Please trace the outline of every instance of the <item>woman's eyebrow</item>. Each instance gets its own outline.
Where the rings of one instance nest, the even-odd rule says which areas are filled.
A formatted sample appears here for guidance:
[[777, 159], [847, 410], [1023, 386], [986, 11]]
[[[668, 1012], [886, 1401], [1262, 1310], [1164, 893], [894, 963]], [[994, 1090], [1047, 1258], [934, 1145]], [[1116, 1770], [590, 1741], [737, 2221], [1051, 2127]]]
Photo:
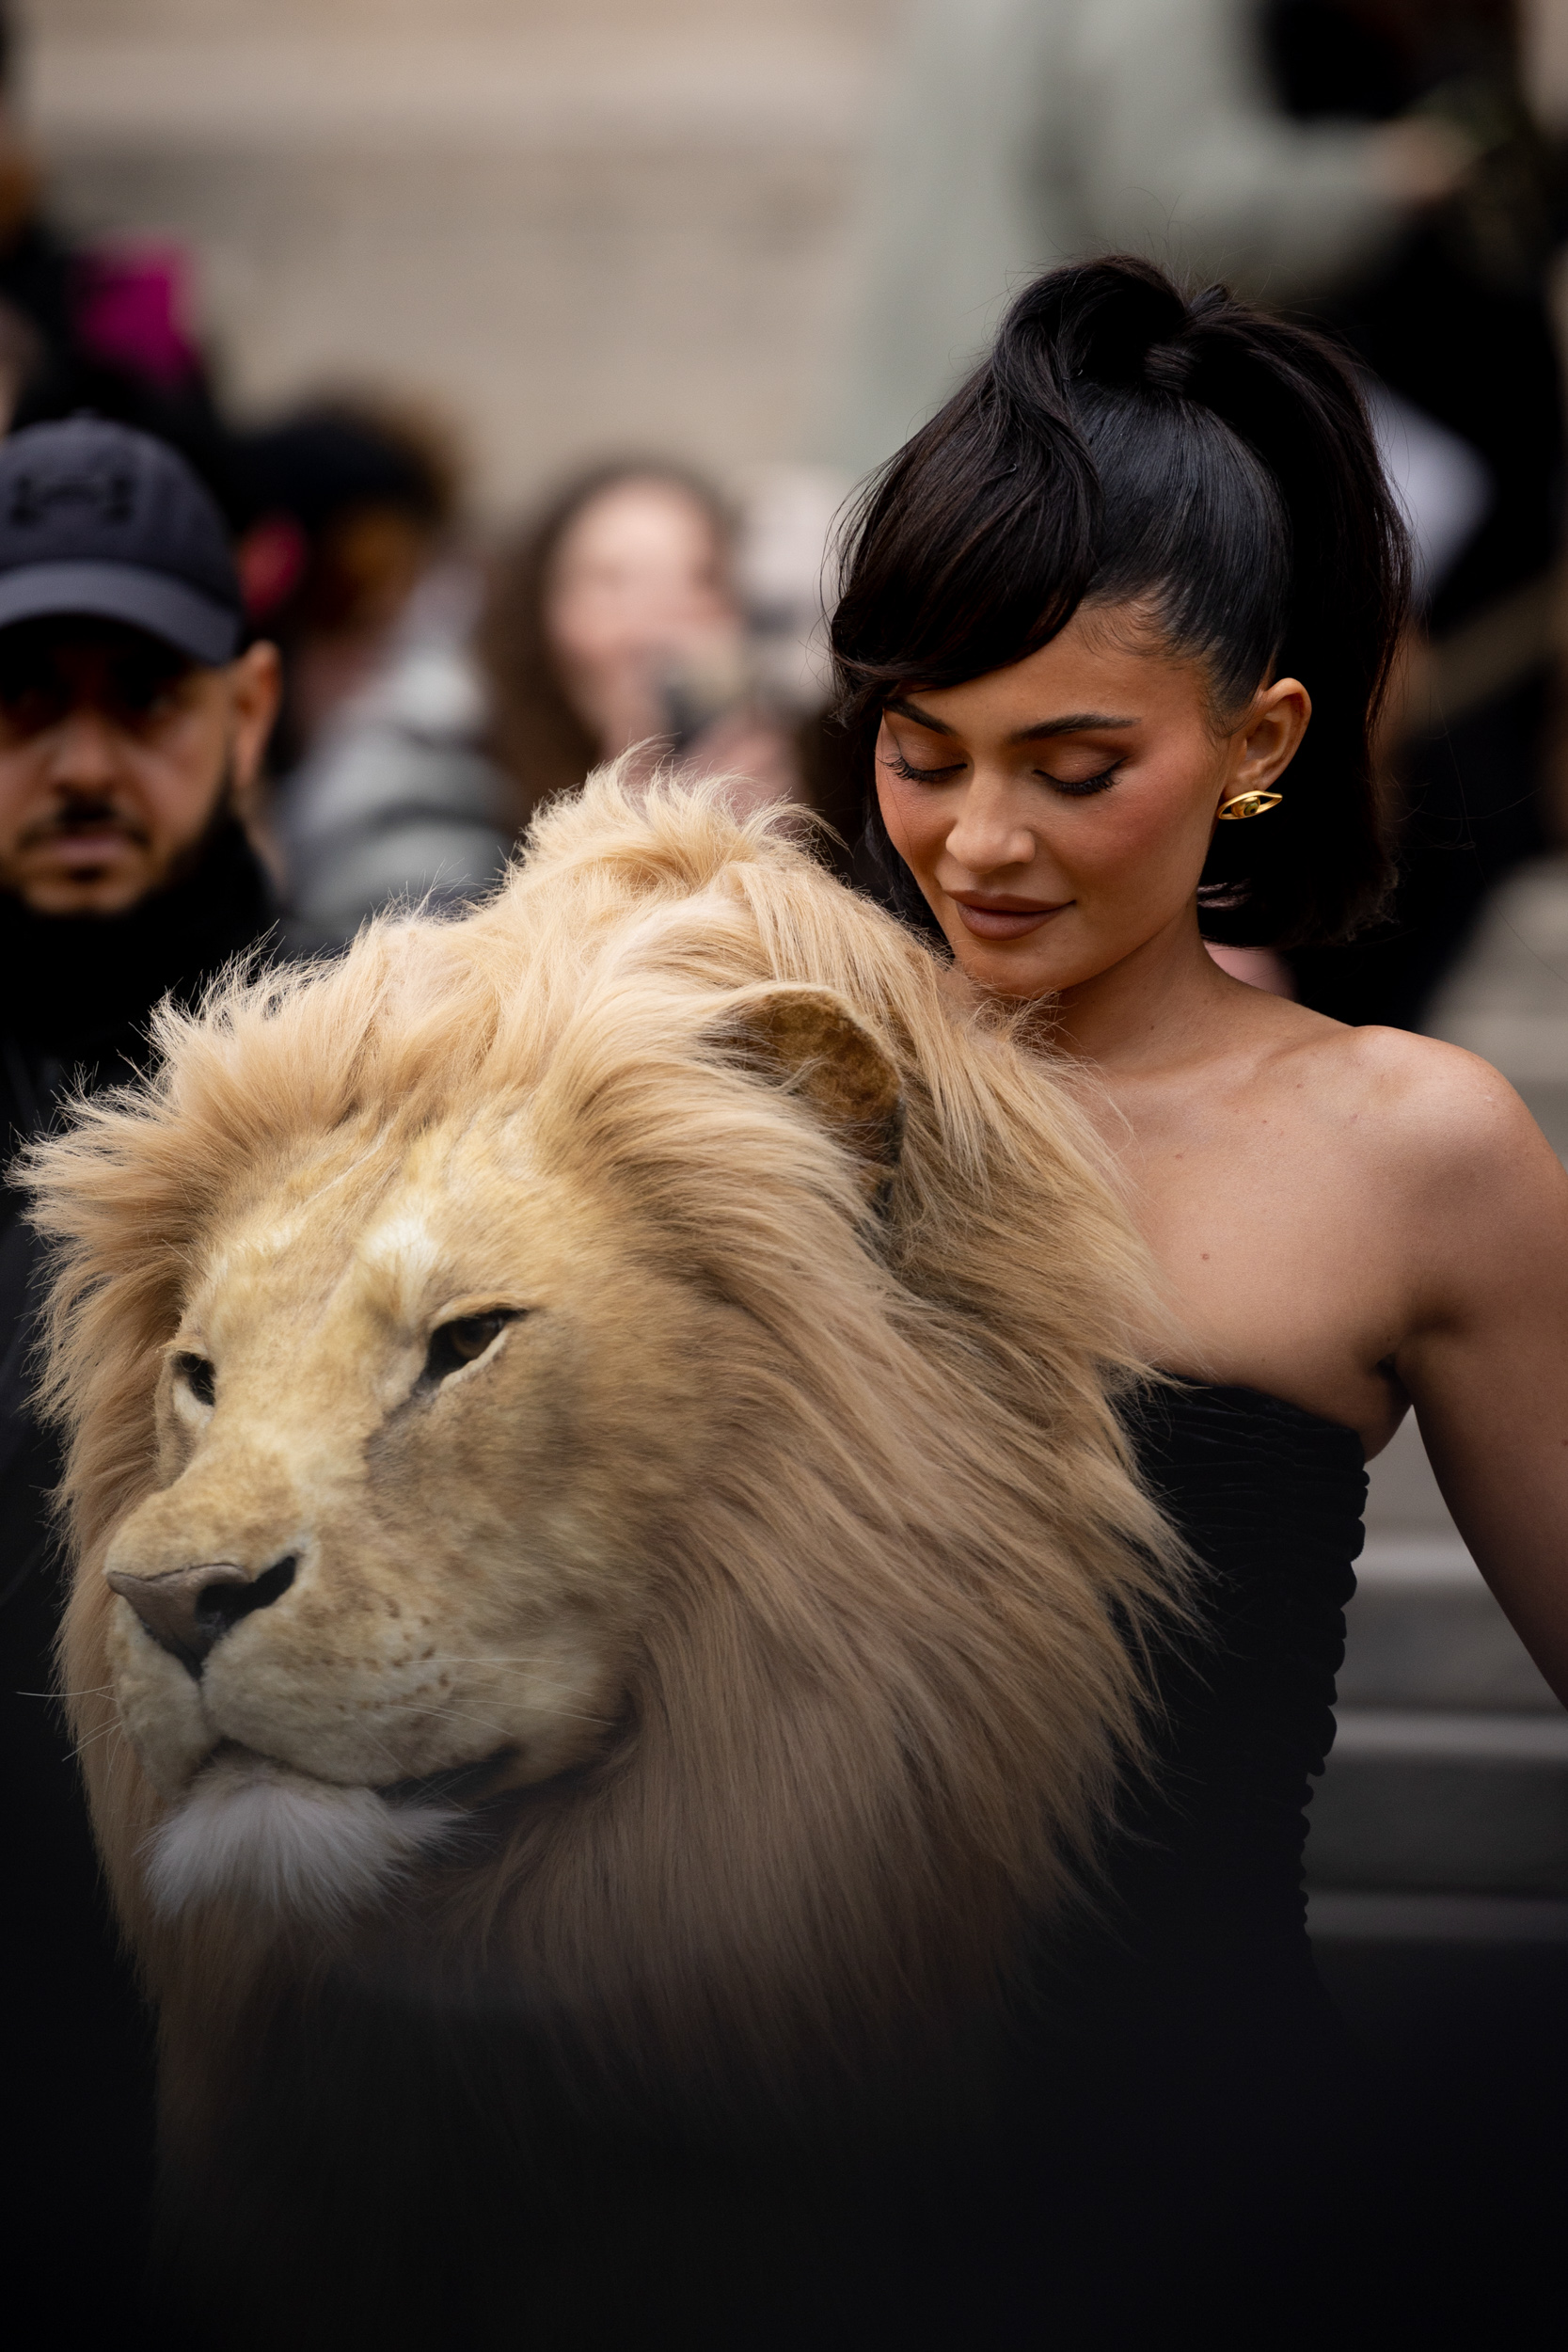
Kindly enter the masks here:
[[[1043, 721], [1014, 732], [1006, 739], [1010, 743], [1021, 744], [1079, 732], [1123, 728], [1138, 723], [1135, 718], [1090, 711], [1069, 714], [1057, 719]], [[884, 710], [906, 718], [937, 735], [951, 736], [956, 730], [904, 697], [890, 697], [884, 705]]]
[[900, 697], [890, 697], [883, 706], [884, 710], [905, 717], [925, 728], [941, 735], [949, 736], [955, 733], [953, 729], [911, 702]]
[[1007, 739], [1008, 742], [1021, 744], [1072, 733], [1123, 728], [1138, 723], [1135, 718], [1090, 711], [1067, 715], [1053, 720], [1044, 721], [1014, 732]]

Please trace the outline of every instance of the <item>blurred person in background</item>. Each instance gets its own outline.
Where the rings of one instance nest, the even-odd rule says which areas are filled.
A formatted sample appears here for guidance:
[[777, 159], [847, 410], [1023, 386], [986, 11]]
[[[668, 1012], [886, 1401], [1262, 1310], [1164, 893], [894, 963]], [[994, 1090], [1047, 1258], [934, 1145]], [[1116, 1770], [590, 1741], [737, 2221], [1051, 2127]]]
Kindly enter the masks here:
[[387, 401], [316, 402], [245, 443], [255, 517], [239, 548], [250, 615], [279, 638], [284, 662], [284, 710], [275, 743], [272, 837], [289, 884], [291, 942], [300, 947], [330, 949], [347, 940], [366, 916], [397, 898], [466, 900], [500, 875], [515, 834], [512, 791], [483, 746], [487, 706], [469, 647], [483, 587], [458, 524], [463, 485], [452, 437], [422, 412]]
[[747, 804], [804, 794], [806, 729], [759, 695], [747, 614], [735, 575], [735, 523], [718, 494], [695, 476], [662, 463], [629, 461], [601, 467], [571, 483], [494, 560], [487, 583], [459, 562], [431, 575], [411, 596], [383, 668], [350, 704], [280, 795], [278, 831], [289, 878], [293, 936], [306, 946], [329, 946], [350, 936], [366, 915], [399, 897], [463, 902], [497, 880], [533, 812], [549, 795], [577, 787], [594, 766], [643, 744], [648, 771], [671, 756], [688, 772], [733, 775]]
[[735, 775], [747, 805], [802, 795], [800, 757], [788, 728], [758, 705], [745, 612], [736, 577], [736, 520], [713, 487], [681, 468], [626, 461], [596, 469], [566, 486], [502, 557], [480, 642], [493, 699], [492, 739], [529, 814], [549, 794], [578, 785], [590, 768], [645, 742], [650, 765], [672, 755], [686, 772]]
[[1260, 0], [912, 0], [870, 167], [863, 283], [844, 374], [836, 450], [858, 472], [887, 458], [963, 374], [1014, 282], [1037, 269], [1113, 249], [1135, 251], [1198, 281], [1219, 278], [1275, 307], [1311, 297], [1388, 255], [1411, 221], [1452, 192], [1475, 152], [1469, 134], [1451, 120], [1389, 112], [1388, 120], [1288, 115], [1271, 80]]
[[1559, 356], [1549, 307], [1551, 272], [1568, 225], [1568, 171], [1528, 104], [1521, 67], [1520, 11], [1508, 0], [1269, 0], [1262, 23], [1279, 103], [1300, 123], [1423, 120], [1450, 128], [1469, 143], [1474, 161], [1449, 196], [1411, 220], [1392, 244], [1320, 292], [1306, 312], [1347, 341], [1375, 377], [1374, 401], [1390, 473], [1404, 485], [1423, 562], [1418, 579], [1426, 644], [1415, 648], [1391, 781], [1401, 818], [1400, 885], [1390, 919], [1353, 944], [1292, 958], [1300, 994], [1318, 1009], [1348, 1021], [1417, 1027], [1445, 970], [1463, 946], [1489, 885], [1561, 828], [1549, 803], [1554, 610], [1561, 525], [1564, 422]]
[[231, 440], [216, 401], [207, 359], [190, 324], [190, 258], [181, 246], [160, 239], [111, 239], [85, 245], [64, 233], [51, 217], [44, 169], [12, 108], [10, 12], [0, 6], [0, 431], [89, 411], [153, 435], [179, 449], [216, 498], [232, 526], [242, 516]]
[[[231, 529], [244, 518], [244, 490], [237, 472], [235, 443], [219, 406], [207, 359], [190, 325], [191, 259], [180, 246], [161, 241], [109, 241], [86, 248], [65, 247], [44, 225], [34, 232], [53, 253], [60, 282], [60, 301], [45, 305], [41, 313], [21, 310], [41, 343], [18, 373], [10, 421], [15, 429], [87, 412], [126, 424], [175, 447], [212, 492]], [[8, 294], [4, 266], [0, 262], [0, 297]]]
[[278, 645], [283, 664], [283, 698], [271, 761], [283, 784], [317, 744], [335, 715], [381, 669], [412, 593], [445, 551], [456, 517], [461, 473], [450, 437], [440, 425], [411, 406], [360, 395], [314, 399], [237, 442], [237, 462], [247, 517], [237, 553], [248, 615]]
[[[84, 419], [29, 428], [0, 446], [0, 1121], [6, 1168], [71, 1092], [120, 1083], [147, 1065], [149, 1016], [166, 994], [186, 1004], [270, 930], [277, 910], [243, 822], [277, 700], [277, 658], [270, 644], [243, 645], [245, 614], [222, 516], [190, 469], [167, 447], [110, 421]], [[74, 2343], [87, 2321], [122, 2323], [134, 2310], [141, 2208], [150, 2164], [150, 2058], [145, 2023], [108, 1923], [71, 1749], [50, 1697], [61, 1591], [48, 1496], [60, 1472], [54, 1433], [37, 1420], [28, 1398], [40, 1248], [11, 1183], [0, 1186], [0, 1692], [10, 1925], [3, 1941], [8, 2129], [20, 2167], [8, 2209], [21, 2260], [34, 2265], [54, 2331]], [[93, 2263], [79, 2261], [80, 2214], [94, 2213]]]

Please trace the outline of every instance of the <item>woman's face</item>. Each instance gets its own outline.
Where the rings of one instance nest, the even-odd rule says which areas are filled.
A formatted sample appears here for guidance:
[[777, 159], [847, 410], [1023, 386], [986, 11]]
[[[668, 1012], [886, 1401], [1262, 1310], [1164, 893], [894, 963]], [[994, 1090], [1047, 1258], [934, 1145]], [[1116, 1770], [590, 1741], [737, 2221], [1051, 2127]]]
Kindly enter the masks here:
[[737, 644], [742, 625], [728, 586], [723, 548], [709, 513], [677, 484], [645, 476], [615, 483], [589, 501], [569, 524], [557, 549], [546, 591], [546, 632], [567, 695], [608, 756], [666, 727], [663, 683], [672, 673], [723, 659]]
[[1046, 646], [1014, 665], [955, 687], [911, 690], [886, 706], [876, 746], [877, 789], [889, 837], [914, 875], [965, 974], [990, 993], [1021, 999], [1080, 987], [1180, 929], [1196, 935], [1196, 894], [1220, 804], [1241, 793], [1271, 787], [1293, 755], [1311, 712], [1306, 690], [1292, 678], [1263, 688], [1234, 723], [1215, 723], [1201, 665], [1164, 651], [1146, 616], [1128, 607], [1081, 610]]

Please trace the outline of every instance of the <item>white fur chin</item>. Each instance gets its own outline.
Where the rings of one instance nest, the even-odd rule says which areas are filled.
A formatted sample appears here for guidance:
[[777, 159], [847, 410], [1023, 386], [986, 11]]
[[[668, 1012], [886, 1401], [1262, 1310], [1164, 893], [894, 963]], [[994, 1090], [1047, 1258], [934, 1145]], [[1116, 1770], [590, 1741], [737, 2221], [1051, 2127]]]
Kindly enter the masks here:
[[157, 1827], [147, 1847], [146, 1883], [155, 1911], [169, 1919], [221, 1899], [321, 1929], [338, 1926], [408, 1868], [462, 1817], [449, 1807], [393, 1807], [369, 1788], [338, 1787], [301, 1775], [262, 1757], [224, 1756], [206, 1768], [184, 1801]]

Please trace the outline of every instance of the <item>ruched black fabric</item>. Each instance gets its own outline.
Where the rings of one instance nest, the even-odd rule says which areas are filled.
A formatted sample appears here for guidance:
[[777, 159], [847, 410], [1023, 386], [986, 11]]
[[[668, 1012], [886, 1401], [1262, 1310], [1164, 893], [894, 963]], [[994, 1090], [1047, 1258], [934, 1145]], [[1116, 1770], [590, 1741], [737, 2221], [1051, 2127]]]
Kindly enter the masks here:
[[1311, 1784], [1326, 1757], [1367, 1482], [1359, 1437], [1288, 1403], [1245, 1389], [1174, 1382], [1142, 1389], [1124, 1407], [1139, 1467], [1199, 1563], [1190, 1621], [1157, 1644], [1149, 1769], [1129, 1784], [1091, 1902], [1069, 1928], [1048, 1924], [999, 2067], [989, 2053], [975, 2126], [911, 2154], [907, 2202], [885, 2235], [869, 2203], [852, 2212], [846, 2280], [862, 2296], [852, 2326], [823, 2317], [852, 2309], [844, 2286], [813, 2294], [812, 2342], [916, 2352], [1150, 2352], [1150, 2346], [1201, 2344], [1206, 2352], [1313, 2352], [1348, 2341], [1345, 2299], [1369, 2307], [1367, 2216], [1386, 2213], [1386, 2187], [1368, 2176], [1367, 2095], [1357, 2057], [1317, 1980], [1307, 1935], [1303, 1870]]
[[1141, 1391], [1125, 1411], [1141, 1470], [1201, 1564], [1192, 1622], [1158, 1645], [1152, 1768], [1128, 1789], [1095, 1915], [1041, 1952], [1033, 2047], [1020, 2070], [1008, 2161], [1013, 2192], [999, 2199], [997, 2289], [974, 2340], [1007, 2344], [1044, 2341], [1121, 2347], [1168, 2341], [1278, 2345], [1320, 2343], [1344, 2277], [1357, 2208], [1358, 2089], [1350, 2047], [1312, 1968], [1303, 1871], [1311, 1781], [1326, 1758], [1367, 1483], [1359, 1437], [1288, 1403], [1246, 1389], [1177, 1383]]
[[1295, 1990], [1307, 1957], [1302, 1865], [1311, 1778], [1322, 1772], [1334, 1735], [1335, 1677], [1343, 1659], [1344, 1608], [1354, 1593], [1367, 1482], [1359, 1435], [1281, 1400], [1243, 1388], [1187, 1385], [1142, 1391], [1126, 1415], [1143, 1475], [1202, 1564], [1195, 1627], [1161, 1648], [1153, 1773], [1130, 1794], [1124, 1833], [1110, 1865], [1115, 1896], [1132, 1949], [1180, 1969], [1194, 1948], [1215, 1993], [1237, 1974], [1255, 1989]]

